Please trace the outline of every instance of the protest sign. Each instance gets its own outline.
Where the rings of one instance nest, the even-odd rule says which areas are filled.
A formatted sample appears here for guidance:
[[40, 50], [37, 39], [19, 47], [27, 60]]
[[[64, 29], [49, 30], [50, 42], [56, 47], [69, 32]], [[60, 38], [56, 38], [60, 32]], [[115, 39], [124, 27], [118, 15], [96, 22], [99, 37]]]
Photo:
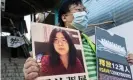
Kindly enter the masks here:
[[87, 70], [83, 53], [82, 43], [80, 34], [78, 30], [71, 29], [55, 26], [46, 24], [38, 23], [32, 23], [31, 28], [32, 26], [31, 32], [32, 30], [32, 42], [33, 58], [35, 58], [40, 65], [40, 75], [42, 75], [35, 80], [87, 80], [89, 79], [87, 75], [89, 75], [88, 74]]
[[125, 45], [125, 40], [124, 38], [112, 33], [100, 28], [96, 27], [95, 29], [96, 31], [95, 35], [96, 45], [97, 62], [97, 66], [98, 80], [132, 80], [131, 70], [126, 58], [127, 54], [126, 43]]

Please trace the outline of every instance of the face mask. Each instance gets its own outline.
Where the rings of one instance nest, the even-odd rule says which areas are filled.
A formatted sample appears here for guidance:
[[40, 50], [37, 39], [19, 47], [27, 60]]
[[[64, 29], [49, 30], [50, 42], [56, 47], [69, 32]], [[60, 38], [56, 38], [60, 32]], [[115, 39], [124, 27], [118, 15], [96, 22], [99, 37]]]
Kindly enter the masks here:
[[88, 24], [88, 19], [87, 14], [84, 10], [83, 12], [79, 12], [73, 13], [74, 19], [71, 24], [73, 26], [77, 29], [81, 31], [83, 31], [87, 28]]

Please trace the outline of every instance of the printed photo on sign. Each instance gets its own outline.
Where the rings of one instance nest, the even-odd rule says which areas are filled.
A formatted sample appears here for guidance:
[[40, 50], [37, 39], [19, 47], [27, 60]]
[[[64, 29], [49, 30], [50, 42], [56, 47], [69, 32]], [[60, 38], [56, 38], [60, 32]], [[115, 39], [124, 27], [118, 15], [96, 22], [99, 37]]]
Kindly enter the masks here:
[[42, 80], [62, 80], [87, 80], [87, 76], [86, 78], [87, 72], [85, 71], [87, 71], [85, 66], [85, 62], [82, 49], [81, 37], [79, 32], [80, 31], [66, 28], [63, 28], [51, 25], [38, 23], [32, 23], [32, 43], [33, 51], [34, 55], [33, 56], [37, 61], [40, 66], [40, 70], [41, 74], [39, 75], [44, 76], [48, 76], [46, 77], [41, 77], [37, 80], [43, 79]]
[[96, 27], [96, 32], [95, 36], [96, 42], [96, 46], [97, 62], [97, 66], [98, 80], [132, 80], [131, 70], [126, 58], [127, 54], [126, 44], [125, 42], [125, 38], [122, 37], [112, 33], [100, 28]]

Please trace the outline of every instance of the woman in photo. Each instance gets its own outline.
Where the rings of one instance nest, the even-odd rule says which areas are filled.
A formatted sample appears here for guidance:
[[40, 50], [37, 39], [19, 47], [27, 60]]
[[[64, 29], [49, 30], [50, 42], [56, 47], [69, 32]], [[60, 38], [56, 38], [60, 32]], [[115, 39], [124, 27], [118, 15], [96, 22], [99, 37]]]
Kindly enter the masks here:
[[61, 29], [58, 29], [56, 28], [52, 30], [49, 41], [50, 53], [50, 54], [46, 56], [46, 55], [42, 57], [41, 63], [41, 67], [40, 72], [42, 76], [51, 75], [58, 75], [65, 74], [80, 73], [84, 72], [84, 69], [80, 61], [77, 57], [76, 54], [77, 54], [76, 49], [70, 37], [67, 32]]

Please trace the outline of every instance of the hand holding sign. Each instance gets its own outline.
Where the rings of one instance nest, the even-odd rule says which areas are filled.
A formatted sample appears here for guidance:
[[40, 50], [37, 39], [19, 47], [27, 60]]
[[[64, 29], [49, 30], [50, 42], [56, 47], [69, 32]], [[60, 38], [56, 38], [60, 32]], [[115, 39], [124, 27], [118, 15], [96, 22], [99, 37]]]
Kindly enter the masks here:
[[25, 79], [28, 80], [33, 80], [39, 76], [39, 68], [40, 70], [38, 63], [37, 65], [37, 61], [34, 59], [30, 57], [26, 60], [26, 61], [24, 65], [24, 70], [23, 68]]
[[128, 55], [127, 59], [129, 63], [133, 65], [133, 54], [128, 54]]

